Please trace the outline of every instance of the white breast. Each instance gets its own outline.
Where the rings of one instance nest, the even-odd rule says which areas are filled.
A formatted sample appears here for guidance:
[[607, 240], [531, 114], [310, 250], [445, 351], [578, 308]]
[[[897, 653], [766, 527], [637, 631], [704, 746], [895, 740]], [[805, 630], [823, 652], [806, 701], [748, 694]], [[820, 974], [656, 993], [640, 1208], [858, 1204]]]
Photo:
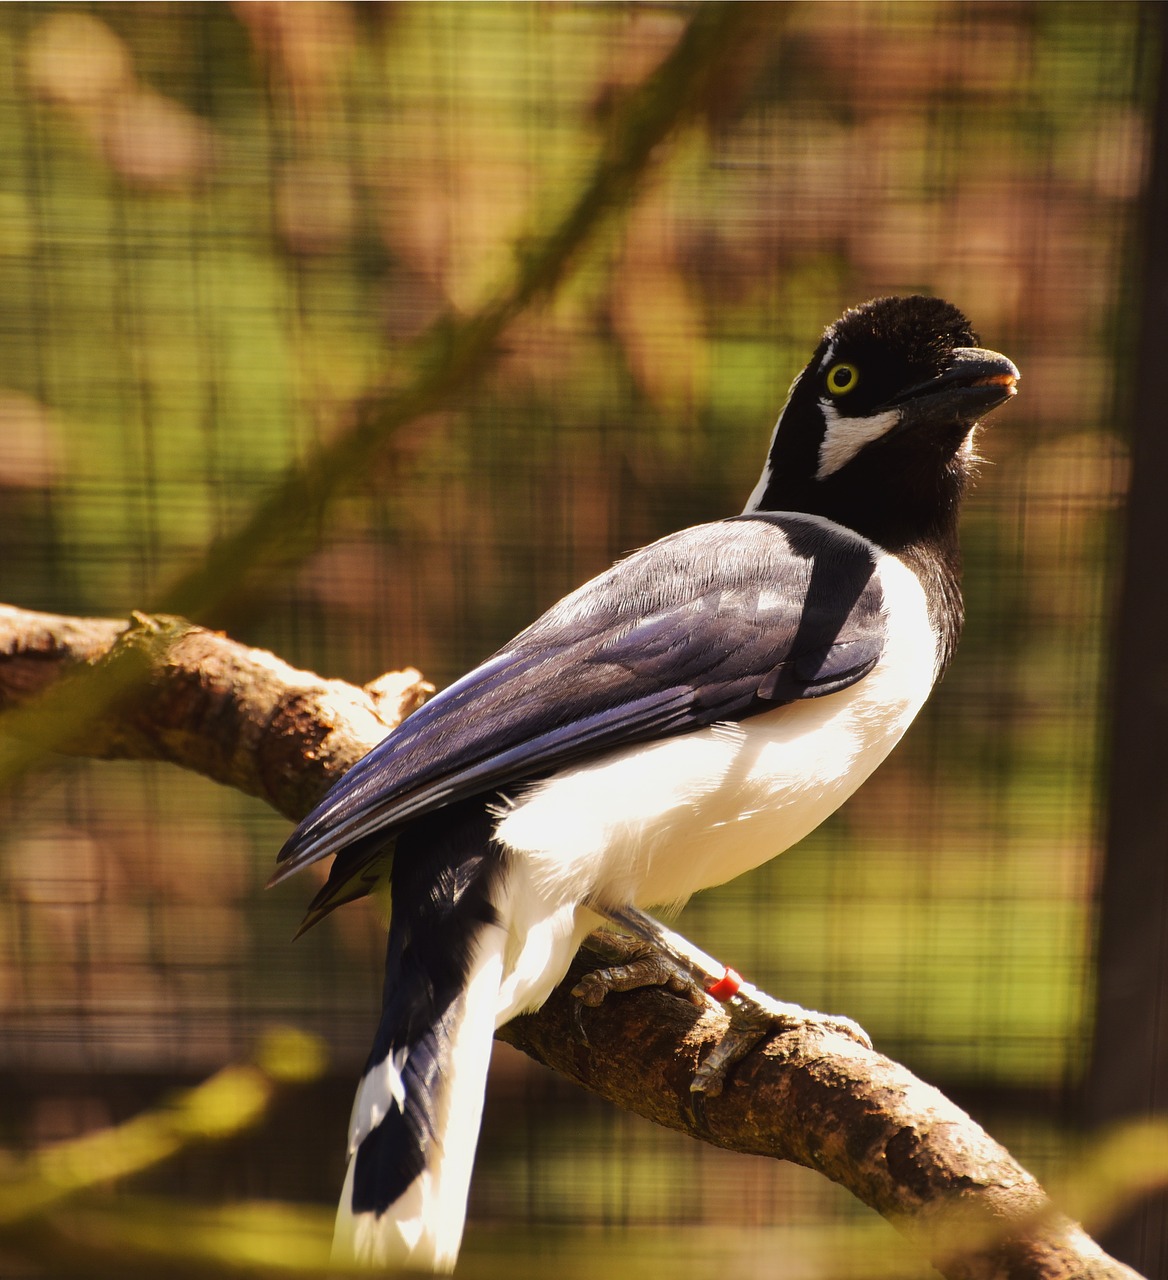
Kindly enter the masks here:
[[[888, 754], [921, 708], [934, 682], [937, 656], [923, 590], [915, 574], [893, 556], [880, 554], [877, 569], [887, 610], [896, 618], [877, 666], [862, 681], [838, 693], [785, 706], [735, 724], [716, 725], [666, 740], [613, 753], [596, 762], [561, 771], [518, 797], [501, 816], [495, 835], [513, 853], [512, 910], [518, 942], [531, 929], [544, 961], [531, 965], [516, 958], [510, 967], [545, 974], [553, 953], [565, 951], [565, 968], [584, 923], [574, 927], [572, 905], [587, 901], [644, 906], [680, 903], [697, 890], [728, 881], [797, 843], [845, 801]], [[522, 1008], [523, 978], [516, 972], [509, 1005]], [[553, 916], [557, 922], [551, 938], [546, 932]]]

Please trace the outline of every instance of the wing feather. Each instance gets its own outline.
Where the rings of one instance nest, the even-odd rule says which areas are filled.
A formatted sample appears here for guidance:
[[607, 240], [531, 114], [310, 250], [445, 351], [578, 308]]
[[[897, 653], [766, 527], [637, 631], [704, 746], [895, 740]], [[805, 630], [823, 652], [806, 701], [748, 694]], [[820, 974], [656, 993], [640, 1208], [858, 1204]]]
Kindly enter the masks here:
[[343, 777], [292, 835], [279, 855], [275, 882], [331, 853], [341, 853], [309, 919], [367, 890], [368, 871], [404, 824], [441, 806], [539, 777], [603, 751], [751, 715], [780, 704], [837, 692], [864, 677], [880, 658], [884, 624], [876, 548], [850, 531], [807, 517], [766, 513], [688, 529], [637, 552], [562, 600], [508, 646], [419, 709]]

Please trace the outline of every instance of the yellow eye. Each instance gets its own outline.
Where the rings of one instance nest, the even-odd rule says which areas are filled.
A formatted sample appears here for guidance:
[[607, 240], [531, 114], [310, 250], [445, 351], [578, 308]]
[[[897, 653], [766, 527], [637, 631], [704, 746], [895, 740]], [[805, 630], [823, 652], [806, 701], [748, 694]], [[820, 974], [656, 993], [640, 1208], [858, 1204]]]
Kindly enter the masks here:
[[842, 396], [853, 390], [859, 382], [859, 371], [854, 365], [844, 362], [838, 362], [828, 370], [826, 381], [828, 392], [834, 396]]

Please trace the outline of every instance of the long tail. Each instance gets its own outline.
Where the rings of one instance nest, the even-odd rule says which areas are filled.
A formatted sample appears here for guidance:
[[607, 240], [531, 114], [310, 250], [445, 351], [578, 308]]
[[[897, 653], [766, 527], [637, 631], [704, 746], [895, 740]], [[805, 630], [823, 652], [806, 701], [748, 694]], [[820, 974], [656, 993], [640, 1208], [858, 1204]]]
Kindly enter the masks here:
[[333, 1259], [383, 1267], [396, 1264], [435, 1271], [452, 1271], [460, 1244], [498, 1006], [507, 936], [493, 905], [503, 870], [502, 854], [490, 839], [490, 819], [481, 803], [454, 807], [413, 826], [399, 838], [392, 879], [393, 909], [387, 951], [382, 1020], [354, 1104], [349, 1143], [349, 1164], [334, 1234]]

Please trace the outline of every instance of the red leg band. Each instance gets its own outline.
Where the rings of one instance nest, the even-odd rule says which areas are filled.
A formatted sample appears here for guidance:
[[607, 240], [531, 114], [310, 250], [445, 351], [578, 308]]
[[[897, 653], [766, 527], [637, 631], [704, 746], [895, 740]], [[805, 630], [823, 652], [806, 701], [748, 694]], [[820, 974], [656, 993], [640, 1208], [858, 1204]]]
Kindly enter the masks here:
[[723, 977], [705, 988], [706, 992], [718, 1001], [725, 1002], [732, 998], [739, 990], [742, 980], [739, 974], [731, 968], [726, 968]]

